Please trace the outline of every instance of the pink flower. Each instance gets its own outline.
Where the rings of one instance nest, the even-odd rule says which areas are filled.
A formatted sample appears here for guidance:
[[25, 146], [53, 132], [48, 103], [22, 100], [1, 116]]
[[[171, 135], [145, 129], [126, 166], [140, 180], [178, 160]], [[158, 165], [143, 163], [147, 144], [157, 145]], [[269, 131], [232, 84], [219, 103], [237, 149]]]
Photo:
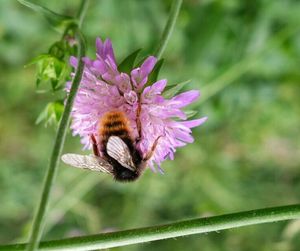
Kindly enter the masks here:
[[[140, 119], [141, 125], [141, 133], [137, 148], [140, 152], [142, 156], [146, 155], [157, 138], [160, 137], [154, 153], [147, 164], [155, 171], [155, 163], [160, 171], [160, 164], [168, 158], [173, 160], [176, 149], [185, 145], [193, 142], [193, 140], [191, 128], [198, 126], [205, 122], [207, 117], [188, 121], [185, 113], [182, 108], [196, 101], [199, 96], [199, 91], [194, 90], [185, 92], [168, 99], [164, 98], [162, 94], [167, 84], [167, 80], [163, 79], [156, 82], [145, 85], [148, 81], [148, 76], [152, 71], [157, 61], [155, 57], [151, 56], [147, 58], [141, 66], [132, 70], [130, 74], [119, 72], [112, 47], [111, 41], [108, 39], [103, 42], [97, 37], [96, 44], [97, 51], [95, 60], [86, 57], [82, 59], [85, 63], [85, 68], [79, 89], [74, 104], [71, 115], [72, 119], [71, 129], [73, 130], [73, 135], [80, 135], [82, 144], [84, 144], [84, 149], [91, 149], [90, 135], [93, 134], [97, 136], [98, 132], [99, 119], [108, 111], [119, 110], [124, 112], [129, 120], [132, 128], [133, 137], [138, 138], [137, 114], [137, 110], [140, 103], [141, 107]], [[70, 57], [70, 64], [76, 69], [78, 62], [75, 57]], [[66, 86], [66, 91], [70, 92], [70, 81]]]

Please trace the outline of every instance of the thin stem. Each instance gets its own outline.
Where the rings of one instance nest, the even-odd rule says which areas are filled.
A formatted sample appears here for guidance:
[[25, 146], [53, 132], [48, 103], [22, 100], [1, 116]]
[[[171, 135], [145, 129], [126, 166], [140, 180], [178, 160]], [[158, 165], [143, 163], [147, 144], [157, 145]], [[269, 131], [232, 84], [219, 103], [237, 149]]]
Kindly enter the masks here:
[[[29, 241], [29, 243], [27, 247], [27, 251], [33, 251], [37, 249], [42, 234], [43, 228], [44, 218], [47, 208], [50, 196], [51, 189], [55, 179], [60, 156], [62, 151], [70, 118], [70, 114], [72, 107], [81, 79], [83, 72], [84, 64], [82, 60], [79, 60], [78, 66], [73, 80], [71, 89], [68, 97], [66, 103], [64, 111], [57, 132], [53, 149], [50, 160], [49, 166], [44, 180], [42, 193], [37, 213], [34, 219]], [[84, 40], [79, 30], [78, 29], [76, 33], [79, 43], [78, 58], [81, 59], [85, 54], [85, 45]]]
[[[82, 60], [79, 60], [78, 66], [73, 80], [71, 89], [68, 97], [66, 103], [64, 111], [59, 125], [54, 144], [49, 164], [46, 175], [44, 179], [42, 192], [38, 208], [35, 216], [33, 222], [28, 244], [26, 248], [27, 251], [32, 251], [36, 250], [39, 245], [40, 240], [42, 235], [44, 224], [44, 219], [49, 202], [50, 195], [52, 186], [56, 177], [57, 169], [59, 162], [60, 157], [63, 147], [66, 135], [67, 129], [69, 124], [71, 111], [78, 88], [83, 74], [84, 64]], [[81, 3], [78, 14], [79, 20], [79, 26], [76, 30], [76, 37], [78, 41], [79, 48], [78, 49], [78, 58], [81, 59], [85, 54], [85, 42], [83, 37], [79, 29], [82, 23], [88, 4], [88, 0], [82, 0]]]
[[[144, 228], [121, 231], [88, 236], [78, 237], [42, 242], [40, 246], [40, 251], [47, 250], [47, 251], [54, 250], [58, 251], [62, 250], [67, 251], [73, 251], [94, 250], [110, 248], [140, 243], [171, 238], [196, 234], [205, 233], [246, 226], [265, 223], [275, 222], [300, 218], [300, 204], [296, 205], [284, 206], [279, 207], [260, 209], [217, 216], [189, 220], [177, 222], [165, 225], [155, 226]], [[8, 250], [12, 251], [23, 250], [26, 244], [14, 244], [10, 245], [0, 246], [0, 251]]]
[[89, 0], [81, 0], [80, 6], [78, 12], [76, 16], [78, 20], [78, 27], [81, 28], [86, 12], [88, 8], [89, 2]]
[[182, 4], [182, 0], [174, 0], [172, 4], [169, 17], [163, 32], [162, 37], [154, 54], [158, 59], [160, 59], [164, 51], [169, 40], [174, 29], [175, 24], [180, 10]]

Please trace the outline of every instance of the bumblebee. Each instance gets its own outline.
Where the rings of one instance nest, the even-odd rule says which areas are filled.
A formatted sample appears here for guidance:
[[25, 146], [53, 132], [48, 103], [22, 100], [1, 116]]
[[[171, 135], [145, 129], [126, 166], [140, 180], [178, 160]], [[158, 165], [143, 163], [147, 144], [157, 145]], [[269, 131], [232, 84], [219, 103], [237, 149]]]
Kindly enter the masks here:
[[133, 138], [130, 123], [124, 112], [120, 111], [111, 111], [104, 114], [99, 120], [99, 127], [98, 136], [91, 135], [91, 140], [93, 148], [93, 155], [82, 155], [69, 153], [62, 156], [63, 162], [74, 167], [111, 174], [116, 181], [125, 182], [135, 181], [142, 173], [145, 169], [148, 161], [152, 156], [158, 143], [159, 136], [154, 142], [149, 152], [145, 156], [136, 148], [141, 138], [141, 124], [139, 119], [140, 109], [139, 105], [137, 112], [137, 120], [138, 138]]

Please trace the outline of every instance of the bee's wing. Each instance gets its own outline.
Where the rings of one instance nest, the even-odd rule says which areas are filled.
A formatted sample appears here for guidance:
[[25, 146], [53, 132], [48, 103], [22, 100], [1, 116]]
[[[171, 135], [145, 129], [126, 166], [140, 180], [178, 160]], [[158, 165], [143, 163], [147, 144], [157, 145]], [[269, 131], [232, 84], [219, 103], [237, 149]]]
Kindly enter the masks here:
[[123, 166], [133, 171], [136, 169], [135, 165], [134, 165], [130, 151], [128, 147], [124, 141], [119, 137], [115, 136], [110, 136], [112, 137], [109, 137], [106, 148], [107, 150], [108, 155], [113, 158], [117, 161]]
[[88, 169], [93, 171], [97, 171], [105, 173], [112, 173], [113, 169], [113, 167], [105, 160], [99, 157], [98, 157], [91, 155], [85, 155], [73, 154], [70, 153], [62, 155], [61, 160], [62, 158], [63, 162], [74, 167], [75, 167], [83, 169]]

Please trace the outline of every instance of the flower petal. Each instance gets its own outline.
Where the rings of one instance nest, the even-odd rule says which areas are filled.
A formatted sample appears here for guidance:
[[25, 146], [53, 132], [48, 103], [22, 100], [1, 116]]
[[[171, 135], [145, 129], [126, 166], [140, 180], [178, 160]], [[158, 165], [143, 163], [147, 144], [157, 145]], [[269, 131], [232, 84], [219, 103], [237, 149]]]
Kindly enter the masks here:
[[104, 55], [105, 53], [106, 57], [110, 57], [113, 62], [116, 62], [113, 49], [112, 46], [111, 40], [110, 39], [106, 39], [106, 41], [104, 43]]
[[208, 117], [203, 117], [203, 118], [192, 120], [180, 122], [181, 124], [190, 128], [192, 128], [198, 126], [202, 124], [206, 121]]
[[138, 98], [136, 92], [135, 92], [131, 90], [130, 92], [124, 94], [124, 97], [127, 102], [132, 105], [136, 103], [137, 103]]
[[157, 59], [153, 56], [149, 56], [144, 62], [141, 66], [140, 68], [141, 70], [142, 77], [144, 77], [148, 76], [148, 75], [153, 69], [157, 61]]
[[154, 83], [151, 87], [153, 89], [155, 89], [155, 93], [160, 94], [161, 94], [161, 93], [164, 89], [166, 87], [167, 81], [166, 79], [161, 79], [163, 80], [160, 80]]
[[175, 104], [174, 102], [175, 106], [176, 107], [180, 108], [186, 106], [190, 104], [199, 98], [200, 94], [200, 92], [196, 90], [192, 90], [180, 94], [172, 98], [171, 100], [176, 102]]
[[101, 39], [102, 38], [97, 37], [99, 38], [96, 38], [96, 49], [97, 53], [100, 57], [104, 58], [104, 48], [103, 43]]
[[70, 63], [72, 67], [77, 68], [78, 63], [78, 59], [76, 57], [72, 56], [71, 56], [69, 60]]

